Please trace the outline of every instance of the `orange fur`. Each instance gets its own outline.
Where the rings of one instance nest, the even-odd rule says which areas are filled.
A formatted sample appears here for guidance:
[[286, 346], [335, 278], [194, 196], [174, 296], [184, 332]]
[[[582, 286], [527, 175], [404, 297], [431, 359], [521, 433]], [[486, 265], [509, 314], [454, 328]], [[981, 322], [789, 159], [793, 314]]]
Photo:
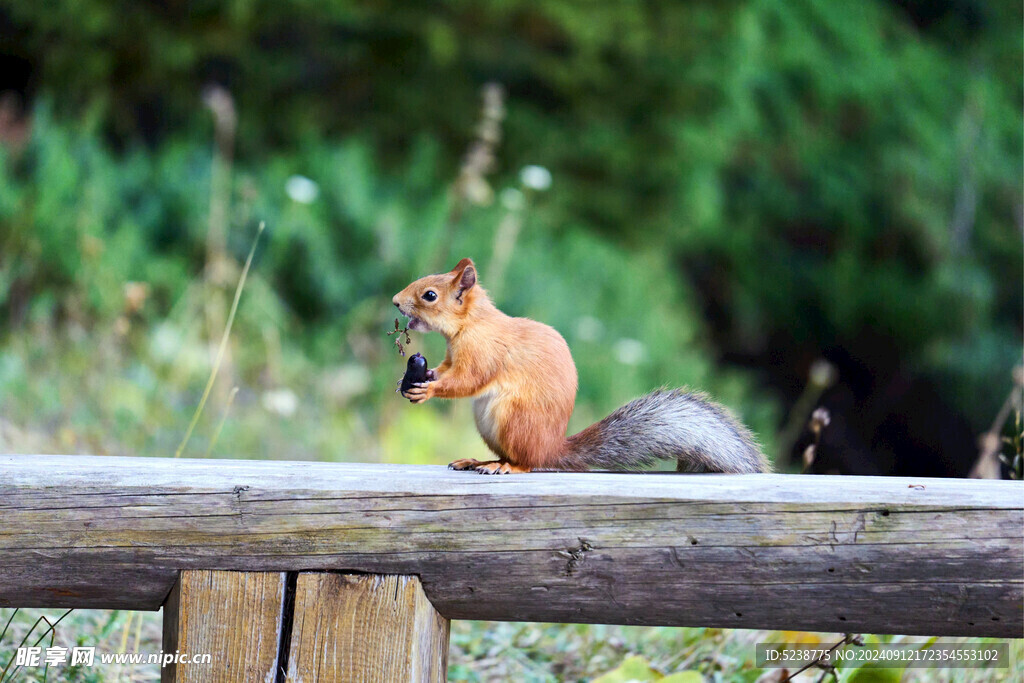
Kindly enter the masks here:
[[[393, 303], [411, 319], [410, 330], [440, 332], [447, 341], [446, 359], [434, 370], [436, 380], [414, 388], [405, 395], [417, 404], [433, 398], [473, 398], [476, 424], [486, 444], [498, 457], [498, 465], [479, 463], [472, 468], [490, 473], [522, 472], [535, 468], [559, 467], [566, 442], [565, 434], [574, 405], [577, 388], [577, 372], [568, 346], [557, 330], [530, 319], [510, 317], [498, 310], [477, 282], [475, 266], [470, 259], [463, 259], [451, 272], [417, 279], [393, 298]], [[430, 290], [437, 298], [432, 302], [423, 297]]]
[[761, 472], [771, 470], [752, 435], [728, 410], [698, 393], [676, 390], [657, 390], [624, 405], [604, 419], [566, 440], [565, 435], [577, 392], [577, 372], [567, 344], [555, 329], [530, 319], [509, 317], [497, 309], [477, 282], [476, 268], [470, 259], [464, 259], [450, 272], [417, 279], [393, 298], [393, 303], [410, 319], [409, 330], [438, 332], [448, 341], [445, 360], [428, 374], [428, 382], [417, 384], [403, 394], [415, 404], [435, 398], [473, 398], [475, 423], [485, 443], [499, 459], [487, 462], [460, 458], [449, 465], [454, 469], [471, 469], [484, 474], [527, 472], [534, 468], [580, 470], [591, 468], [639, 469], [659, 459], [675, 459], [678, 471], [731, 472]]

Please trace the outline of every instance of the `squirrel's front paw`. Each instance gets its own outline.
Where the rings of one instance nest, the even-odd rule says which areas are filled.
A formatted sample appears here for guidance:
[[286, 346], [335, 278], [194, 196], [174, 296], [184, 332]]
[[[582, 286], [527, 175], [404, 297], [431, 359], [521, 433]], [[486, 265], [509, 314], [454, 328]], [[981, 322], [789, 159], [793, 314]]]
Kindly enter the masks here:
[[458, 470], [467, 470], [474, 469], [484, 463], [483, 462], [472, 458], [466, 458], [453, 461], [448, 466], [449, 469]]
[[408, 399], [413, 403], [417, 404], [425, 402], [434, 396], [433, 386], [429, 382], [413, 384], [411, 388], [401, 394]]

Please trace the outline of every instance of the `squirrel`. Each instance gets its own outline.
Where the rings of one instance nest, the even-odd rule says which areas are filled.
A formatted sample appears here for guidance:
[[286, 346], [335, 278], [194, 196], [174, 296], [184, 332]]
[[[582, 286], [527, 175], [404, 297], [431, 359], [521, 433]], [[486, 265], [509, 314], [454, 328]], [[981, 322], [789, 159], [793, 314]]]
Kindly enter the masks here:
[[407, 330], [441, 333], [447, 341], [446, 359], [437, 367], [427, 371], [427, 381], [411, 385], [402, 395], [416, 405], [434, 398], [472, 398], [477, 431], [498, 460], [457, 459], [448, 466], [454, 470], [474, 470], [483, 474], [525, 473], [535, 469], [581, 471], [589, 469], [637, 470], [661, 459], [677, 460], [677, 471], [743, 473], [769, 471], [769, 466], [750, 431], [723, 408], [700, 393], [660, 389], [631, 402], [574, 436], [565, 437], [577, 390], [577, 371], [566, 340], [554, 328], [530, 319], [507, 316], [497, 308], [478, 282], [476, 268], [472, 260], [464, 257], [451, 272], [420, 277], [393, 297], [393, 303], [408, 320]]

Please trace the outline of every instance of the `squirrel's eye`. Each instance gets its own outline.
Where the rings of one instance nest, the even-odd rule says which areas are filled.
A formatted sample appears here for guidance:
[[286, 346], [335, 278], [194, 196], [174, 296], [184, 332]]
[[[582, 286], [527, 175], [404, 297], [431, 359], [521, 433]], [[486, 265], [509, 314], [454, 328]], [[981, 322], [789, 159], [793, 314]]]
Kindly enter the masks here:
[[422, 296], [423, 299], [429, 302], [434, 302], [437, 298], [437, 294], [432, 290], [427, 290]]

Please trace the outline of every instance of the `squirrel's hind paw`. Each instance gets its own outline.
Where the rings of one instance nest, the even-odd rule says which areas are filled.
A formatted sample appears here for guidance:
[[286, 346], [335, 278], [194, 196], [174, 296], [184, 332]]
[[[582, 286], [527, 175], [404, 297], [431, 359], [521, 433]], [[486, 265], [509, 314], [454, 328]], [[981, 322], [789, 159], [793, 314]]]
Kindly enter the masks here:
[[501, 474], [524, 473], [530, 472], [530, 468], [525, 468], [514, 465], [507, 462], [486, 462], [475, 468], [476, 471], [481, 474]]

